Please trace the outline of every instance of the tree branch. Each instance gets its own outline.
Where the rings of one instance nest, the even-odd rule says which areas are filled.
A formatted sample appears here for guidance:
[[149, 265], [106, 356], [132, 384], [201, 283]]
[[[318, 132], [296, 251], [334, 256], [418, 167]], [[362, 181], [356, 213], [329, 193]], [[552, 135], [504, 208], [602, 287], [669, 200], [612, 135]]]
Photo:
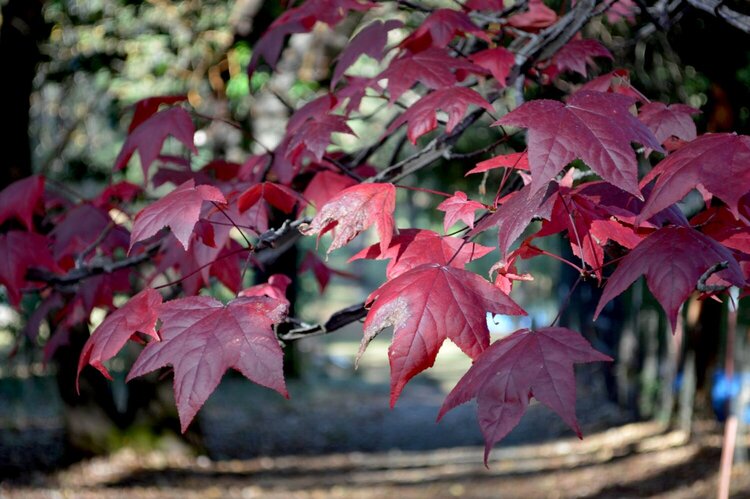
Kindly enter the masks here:
[[722, 261], [712, 266], [703, 273], [699, 279], [696, 289], [703, 293], [712, 293], [726, 290], [731, 286], [719, 285], [708, 285], [707, 280], [714, 274], [728, 268], [728, 261]]
[[738, 12], [731, 9], [725, 4], [725, 0], [685, 0], [689, 5], [697, 9], [708, 13], [726, 22], [736, 28], [744, 32], [750, 34], [750, 16]]
[[361, 319], [367, 315], [367, 311], [364, 306], [364, 303], [359, 303], [336, 312], [323, 324], [316, 324], [310, 325], [293, 318], [287, 319], [287, 321], [298, 325], [297, 327], [279, 335], [279, 339], [283, 341], [290, 341], [305, 338], [324, 335], [333, 332]]

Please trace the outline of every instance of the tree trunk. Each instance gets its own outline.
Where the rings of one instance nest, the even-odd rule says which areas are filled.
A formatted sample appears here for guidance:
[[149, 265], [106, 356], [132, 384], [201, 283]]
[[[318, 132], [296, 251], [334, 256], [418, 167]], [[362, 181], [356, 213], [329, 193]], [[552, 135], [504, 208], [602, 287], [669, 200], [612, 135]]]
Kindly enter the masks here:
[[10, 0], [2, 7], [2, 25], [0, 29], [0, 67], [4, 69], [5, 74], [0, 80], [0, 94], [3, 98], [3, 111], [0, 117], [3, 132], [0, 136], [0, 149], [3, 153], [2, 167], [0, 167], [0, 189], [15, 181], [33, 174], [28, 130], [29, 126], [30, 97], [37, 64], [41, 58], [39, 43], [48, 38], [49, 30], [44, 20], [42, 9], [44, 0]]

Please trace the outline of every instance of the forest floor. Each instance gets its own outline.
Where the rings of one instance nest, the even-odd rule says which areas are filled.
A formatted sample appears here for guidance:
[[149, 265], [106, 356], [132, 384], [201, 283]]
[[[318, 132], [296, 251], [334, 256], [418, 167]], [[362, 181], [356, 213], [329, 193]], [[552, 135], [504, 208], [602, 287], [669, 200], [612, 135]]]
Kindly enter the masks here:
[[[541, 444], [501, 447], [494, 451], [488, 468], [483, 467], [481, 447], [466, 447], [425, 451], [393, 451], [381, 453], [338, 453], [319, 456], [287, 456], [215, 461], [203, 456], [197, 458], [177, 452], [137, 452], [126, 448], [109, 456], [90, 459], [50, 474], [37, 474], [24, 480], [0, 484], [0, 497], [9, 499], [22, 498], [204, 498], [435, 498], [452, 497], [553, 498], [593, 497], [604, 498], [705, 498], [715, 496], [722, 438], [718, 426], [712, 423], [697, 424], [692, 438], [679, 431], [667, 432], [656, 423], [634, 423], [587, 436], [583, 441], [567, 438]], [[745, 463], [735, 467], [732, 479], [732, 497], [750, 497], [750, 467]]]
[[[290, 401], [234, 375], [227, 376], [192, 425], [202, 437], [197, 448], [167, 432], [143, 445], [134, 433], [119, 440], [126, 446], [112, 453], [62, 466], [64, 428], [52, 381], [41, 379], [13, 382], [14, 390], [0, 387], [0, 418], [0, 467], [14, 465], [16, 471], [4, 481], [0, 474], [0, 499], [33, 498], [318, 498], [441, 498], [445, 497], [556, 498], [591, 497], [616, 498], [702, 498], [715, 496], [722, 441], [722, 425], [711, 421], [697, 421], [690, 436], [653, 422], [632, 422], [630, 415], [608, 400], [596, 364], [587, 364], [579, 372], [577, 413], [585, 438], [579, 441], [557, 416], [540, 404], [533, 404], [516, 429], [492, 451], [488, 468], [483, 465], [483, 442], [472, 403], [456, 408], [437, 425], [434, 420], [446, 393], [468, 366], [468, 360], [452, 345], [444, 345], [435, 368], [411, 380], [394, 409], [388, 409], [387, 341], [376, 338], [355, 373], [350, 363], [358, 345], [354, 338], [318, 344], [321, 351], [305, 356], [318, 364], [304, 366], [305, 378], [289, 382]], [[732, 481], [733, 497], [750, 497], [750, 465], [736, 465]], [[95, 425], [79, 413], [78, 426]], [[165, 398], [170, 399], [171, 383], [165, 383]]]

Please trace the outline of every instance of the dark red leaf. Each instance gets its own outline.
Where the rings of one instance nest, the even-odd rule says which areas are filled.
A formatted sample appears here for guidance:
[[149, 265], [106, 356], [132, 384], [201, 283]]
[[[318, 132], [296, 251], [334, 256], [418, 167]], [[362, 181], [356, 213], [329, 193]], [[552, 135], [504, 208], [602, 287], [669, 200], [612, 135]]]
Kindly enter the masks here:
[[0, 256], [0, 284], [5, 285], [9, 303], [16, 308], [20, 302], [22, 289], [32, 286], [26, 278], [26, 273], [29, 268], [42, 268], [54, 271], [59, 270], [49, 250], [50, 242], [47, 237], [34, 233], [13, 230], [0, 235]]
[[648, 287], [664, 309], [674, 330], [676, 326], [677, 314], [680, 307], [693, 291], [700, 277], [712, 266], [721, 262], [727, 262], [729, 267], [719, 275], [735, 285], [742, 287], [745, 281], [739, 265], [729, 250], [710, 238], [691, 228], [685, 227], [666, 227], [658, 230], [645, 239], [625, 257], [619, 262], [615, 271], [608, 279], [595, 313], [594, 320], [607, 303], [623, 292], [641, 275], [645, 275]]
[[533, 397], [558, 414], [576, 433], [581, 439], [581, 433], [575, 413], [576, 385], [573, 364], [601, 361], [613, 361], [610, 357], [594, 350], [580, 334], [566, 328], [550, 327], [536, 330], [521, 329], [509, 336], [494, 343], [482, 353], [446, 398], [438, 416], [438, 421], [451, 409], [472, 399], [477, 399], [479, 424], [485, 439], [485, 465], [493, 445], [505, 437], [520, 421]]
[[650, 102], [641, 107], [637, 118], [651, 129], [658, 141], [663, 145], [670, 137], [676, 137], [685, 141], [692, 141], [697, 135], [695, 122], [693, 120], [692, 116], [701, 113], [698, 109], [682, 104], [673, 104], [668, 106], [660, 102]]
[[499, 247], [502, 258], [506, 257], [510, 247], [521, 235], [535, 217], [539, 217], [547, 219], [551, 217], [553, 205], [556, 199], [557, 183], [550, 183], [546, 192], [542, 195], [530, 196], [531, 188], [529, 184], [505, 199], [502, 205], [498, 207], [496, 211], [480, 221], [473, 230], [468, 233], [468, 237], [472, 237], [494, 226], [498, 226]]
[[509, 50], [503, 47], [495, 47], [497, 48], [486, 49], [473, 54], [468, 58], [475, 64], [488, 70], [496, 80], [501, 88], [506, 87], [506, 79], [515, 63], [515, 55]]
[[199, 218], [202, 205], [204, 201], [211, 201], [219, 203], [226, 203], [224, 196], [216, 187], [205, 185], [195, 186], [193, 180], [189, 180], [162, 198], [153, 203], [139, 212], [134, 221], [129, 251], [132, 250], [134, 244], [155, 235], [163, 228], [168, 226], [186, 250], [188, 249], [190, 237]]
[[366, 304], [371, 307], [364, 324], [364, 335], [358, 357], [362, 354], [371, 340], [384, 329], [394, 327], [393, 340], [389, 350], [391, 373], [391, 393], [390, 402], [393, 407], [406, 383], [415, 375], [433, 365], [440, 347], [445, 339], [449, 339], [471, 358], [476, 359], [489, 345], [489, 333], [486, 322], [487, 311], [508, 315], [525, 315], [524, 311], [499, 289], [474, 273], [453, 267], [436, 264], [425, 264], [410, 270], [388, 281], [368, 297]]
[[475, 105], [483, 108], [490, 112], [494, 111], [491, 105], [479, 94], [473, 90], [463, 87], [451, 87], [436, 90], [423, 97], [404, 112], [389, 126], [387, 133], [391, 133], [403, 124], [408, 122], [407, 134], [410, 141], [415, 144], [419, 137], [437, 128], [437, 118], [436, 113], [439, 108], [448, 114], [448, 121], [446, 125], [446, 132], [450, 133], [463, 117], [467, 110], [469, 105]]
[[45, 178], [39, 175], [34, 175], [29, 177], [13, 182], [0, 192], [0, 224], [11, 218], [15, 218], [24, 224], [29, 231], [34, 231], [33, 220], [33, 215], [40, 206], [40, 202], [44, 193]]
[[128, 380], [171, 364], [174, 370], [174, 391], [182, 431], [185, 431], [197, 412], [217, 386], [226, 370], [232, 367], [255, 383], [271, 388], [288, 397], [283, 376], [283, 354], [272, 327], [285, 319], [287, 311], [287, 303], [268, 297], [242, 297], [224, 304], [213, 298], [202, 296], [167, 301], [158, 308], [158, 315], [162, 322], [159, 334], [161, 341], [153, 341], [144, 348], [128, 375]]
[[300, 203], [300, 206], [304, 206], [306, 202], [299, 194], [288, 187], [270, 182], [263, 182], [253, 186], [242, 193], [238, 199], [238, 206], [241, 212], [245, 211], [256, 204], [262, 197], [271, 205], [287, 214], [293, 211], [295, 204]]
[[431, 89], [439, 89], [454, 86], [458, 80], [453, 71], [460, 70], [477, 73], [485, 73], [484, 68], [466, 60], [450, 56], [446, 50], [441, 48], [431, 48], [415, 54], [408, 53], [390, 63], [388, 67], [376, 79], [388, 79], [389, 101], [393, 103], [417, 82]]
[[146, 98], [136, 102], [134, 114], [128, 129], [129, 134], [141, 124], [157, 112], [159, 107], [163, 104], [170, 105], [186, 101], [188, 96], [184, 95], [168, 95], [166, 96], [158, 96]]
[[541, 189], [561, 170], [574, 159], [581, 159], [606, 181], [640, 198], [641, 194], [638, 188], [638, 163], [630, 142], [636, 142], [656, 150], [663, 150], [649, 129], [634, 117], [628, 110], [635, 100], [621, 95], [587, 91], [579, 91], [565, 104], [549, 100], [536, 100], [527, 102], [495, 123], [501, 125], [512, 125], [528, 128], [527, 138], [532, 179], [532, 194]]
[[575, 72], [587, 78], [587, 64], [591, 65], [593, 57], [604, 57], [611, 60], [613, 57], [609, 50], [596, 40], [588, 39], [574, 39], [569, 42], [552, 57], [552, 62], [559, 72], [570, 71]]
[[358, 60], [361, 55], [366, 55], [380, 62], [385, 54], [384, 49], [386, 45], [388, 32], [394, 29], [401, 27], [403, 23], [397, 20], [388, 20], [384, 22], [379, 20], [375, 20], [360, 31], [353, 37], [338, 57], [338, 61], [331, 80], [331, 89], [335, 88], [347, 69]]
[[488, 35], [473, 23], [466, 13], [450, 9], [437, 9], [424, 19], [417, 29], [401, 42], [401, 47], [415, 53], [423, 51], [431, 47], [444, 48], [457, 36], [473, 35], [485, 41], [490, 42]]
[[305, 33], [310, 31], [318, 21], [333, 27], [346, 17], [349, 11], [366, 11], [378, 5], [372, 2], [353, 0], [307, 0], [299, 6], [286, 11], [274, 21], [253, 47], [253, 54], [248, 69], [248, 74], [252, 75], [262, 57], [273, 69], [278, 60], [286, 37], [295, 33]]
[[116, 171], [125, 167], [135, 151], [139, 152], [145, 183], [148, 179], [149, 168], [159, 155], [164, 142], [170, 135], [182, 143], [195, 154], [198, 153], [193, 141], [195, 129], [190, 116], [183, 108], [175, 107], [158, 113], [150, 117], [131, 132], [128, 136], [116, 160], [114, 168]]
[[699, 185], [725, 202], [734, 214], [738, 215], [738, 205], [741, 198], [750, 191], [750, 136], [727, 134], [706, 134], [685, 145], [665, 158], [642, 179], [643, 186], [658, 178], [637, 221], [646, 220], [655, 214], [680, 200]]

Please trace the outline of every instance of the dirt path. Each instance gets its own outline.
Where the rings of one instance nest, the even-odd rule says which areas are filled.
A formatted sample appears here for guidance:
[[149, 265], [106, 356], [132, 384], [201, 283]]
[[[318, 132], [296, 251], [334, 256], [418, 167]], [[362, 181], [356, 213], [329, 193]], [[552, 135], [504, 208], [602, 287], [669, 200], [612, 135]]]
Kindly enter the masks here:
[[[482, 448], [471, 447], [429, 451], [372, 453], [345, 453], [320, 456], [287, 456], [244, 460], [212, 461], [205, 457], [158, 453], [139, 454], [131, 450], [124, 450], [107, 458], [92, 459], [50, 475], [37, 475], [21, 482], [6, 482], [0, 486], [0, 495], [3, 499], [68, 497], [83, 498], [289, 498], [378, 498], [383, 497], [416, 498], [467, 497], [546, 498], [600, 497], [605, 498], [653, 497], [668, 498], [701, 498], [714, 496], [721, 445], [720, 428], [712, 424], [702, 424], [690, 440], [682, 432], [666, 432], [656, 423], [637, 423], [590, 435], [584, 440], [564, 439], [542, 444], [500, 448], [494, 450], [488, 470], [481, 463]], [[750, 497], [750, 466], [745, 464], [735, 467], [733, 478], [733, 497]]]

